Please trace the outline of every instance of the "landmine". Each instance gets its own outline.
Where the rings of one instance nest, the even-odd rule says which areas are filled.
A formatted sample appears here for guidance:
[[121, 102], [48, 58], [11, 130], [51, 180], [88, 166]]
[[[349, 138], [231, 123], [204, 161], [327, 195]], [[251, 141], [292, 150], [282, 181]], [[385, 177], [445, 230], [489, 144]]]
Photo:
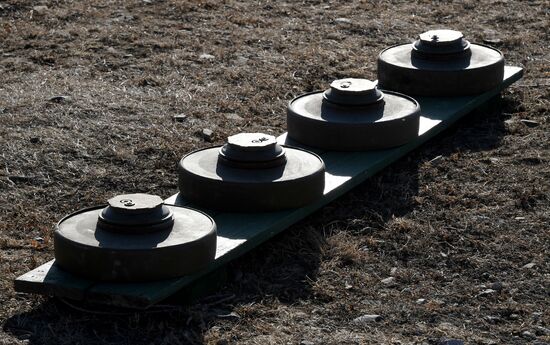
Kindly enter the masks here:
[[301, 207], [321, 197], [324, 189], [324, 163], [320, 157], [306, 150], [279, 145], [274, 136], [258, 133], [242, 133], [229, 137], [225, 145], [195, 151], [183, 157], [178, 166], [180, 194], [194, 204], [211, 209], [233, 211], [270, 211]]
[[95, 207], [78, 211], [64, 218], [57, 224], [54, 234], [54, 248], [56, 261], [60, 268], [77, 276], [102, 281], [138, 282], [167, 279], [194, 273], [206, 267], [214, 258], [216, 250], [216, 225], [212, 218], [197, 210], [181, 207], [165, 205], [159, 196], [145, 194], [129, 194], [117, 196], [108, 200], [108, 206]]
[[338, 151], [362, 151], [388, 148], [402, 145], [415, 139], [418, 135], [420, 112], [420, 106], [414, 99], [398, 93], [389, 91], [382, 91], [377, 88], [377, 83], [364, 79], [347, 78], [333, 81], [328, 90], [309, 93], [299, 96], [291, 101], [287, 108], [287, 128], [289, 137], [297, 142], [313, 147]]
[[479, 94], [497, 87], [502, 81], [504, 73], [504, 58], [502, 53], [496, 49], [480, 44], [472, 44], [466, 40], [460, 31], [442, 29], [444, 30], [433, 30], [422, 33], [414, 43], [402, 44], [387, 48], [380, 53], [378, 59], [378, 80], [382, 88], [416, 96], [458, 96]]

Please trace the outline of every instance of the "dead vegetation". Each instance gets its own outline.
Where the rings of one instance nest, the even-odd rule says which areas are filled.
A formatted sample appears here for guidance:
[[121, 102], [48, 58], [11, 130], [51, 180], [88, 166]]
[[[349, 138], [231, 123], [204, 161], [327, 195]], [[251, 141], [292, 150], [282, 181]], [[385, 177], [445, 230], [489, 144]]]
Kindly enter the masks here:
[[[437, 344], [444, 338], [462, 339], [469, 344], [541, 344], [550, 342], [548, 304], [549, 296], [550, 152], [548, 22], [548, 1], [466, 1], [460, 2], [322, 1], [184, 1], [158, 0], [97, 2], [4, 0], [0, 2], [0, 149], [0, 293], [1, 344], [207, 343], [376, 344]], [[215, 144], [237, 131], [264, 131], [275, 134], [284, 132], [286, 102], [297, 94], [326, 87], [331, 80], [345, 76], [375, 78], [375, 57], [387, 45], [408, 41], [425, 29], [444, 26], [461, 29], [472, 42], [490, 41], [503, 51], [509, 64], [526, 67], [526, 77], [504, 93], [502, 111], [478, 112], [343, 197], [231, 265], [229, 284], [216, 294], [188, 307], [160, 306], [140, 315], [116, 310], [77, 311], [56, 300], [14, 293], [13, 278], [52, 258], [51, 227], [62, 216], [77, 209], [97, 204], [116, 193], [142, 191], [167, 197], [176, 192], [175, 162], [187, 151], [208, 145], [202, 134], [204, 129], [212, 129]], [[381, 321], [360, 323], [352, 321], [365, 314], [381, 315]]]

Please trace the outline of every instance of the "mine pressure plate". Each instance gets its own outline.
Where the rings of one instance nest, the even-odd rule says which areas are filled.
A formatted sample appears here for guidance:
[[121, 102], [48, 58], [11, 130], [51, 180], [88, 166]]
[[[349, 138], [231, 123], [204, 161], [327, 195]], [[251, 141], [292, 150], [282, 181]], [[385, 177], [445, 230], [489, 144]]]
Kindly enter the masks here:
[[502, 82], [504, 73], [504, 58], [501, 52], [485, 45], [473, 44], [466, 40], [461, 32], [452, 30], [443, 29], [439, 30], [432, 30], [422, 33], [414, 43], [403, 44], [390, 47], [382, 51], [378, 58], [378, 77], [381, 87], [411, 95], [430, 96], [455, 96], [479, 94], [495, 87]]
[[180, 194], [186, 199], [200, 206], [213, 209], [231, 211], [270, 211], [304, 206], [322, 196], [324, 188], [324, 163], [320, 157], [306, 150], [279, 145], [273, 136], [260, 133], [242, 133], [229, 137], [225, 145], [195, 151], [183, 157], [178, 166]]
[[214, 258], [216, 250], [216, 226], [212, 218], [201, 212], [193, 209], [165, 205], [160, 197], [147, 194], [128, 194], [114, 197], [108, 200], [108, 205], [81, 210], [64, 218], [57, 224], [54, 234], [54, 247], [56, 263], [63, 269], [76, 275], [95, 280], [134, 282], [159, 280], [182, 276], [196, 272], [206, 267]]
[[329, 150], [346, 151], [360, 151], [393, 147], [407, 143], [418, 136], [420, 109], [419, 105], [413, 98], [394, 92], [382, 91], [377, 88], [377, 82], [364, 79], [347, 78], [333, 81], [328, 90], [309, 93], [297, 97], [290, 102], [287, 109], [287, 123], [288, 137], [300, 143], [310, 146]]

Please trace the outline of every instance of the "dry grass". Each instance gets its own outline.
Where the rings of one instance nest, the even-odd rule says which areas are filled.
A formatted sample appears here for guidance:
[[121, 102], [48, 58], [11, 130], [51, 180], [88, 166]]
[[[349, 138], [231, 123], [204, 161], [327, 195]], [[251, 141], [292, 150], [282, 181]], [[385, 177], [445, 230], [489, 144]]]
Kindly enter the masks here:
[[[0, 2], [0, 149], [0, 317], [2, 324], [0, 344], [191, 343], [334, 343], [437, 344], [442, 337], [461, 338], [472, 344], [517, 344], [550, 342], [548, 304], [550, 188], [548, 1], [394, 2], [246, 1], [52, 1], [4, 0]], [[477, 113], [337, 201], [231, 265], [232, 278], [225, 288], [197, 304], [182, 308], [158, 308], [144, 314], [98, 315], [75, 311], [54, 300], [14, 293], [13, 278], [52, 258], [51, 227], [62, 216], [74, 210], [99, 203], [116, 193], [140, 191], [168, 196], [176, 192], [175, 162], [187, 151], [208, 145], [199, 135], [203, 128], [214, 129], [216, 144], [235, 132], [260, 130], [275, 134], [284, 132], [286, 102], [297, 94], [326, 87], [333, 79], [346, 76], [375, 78], [375, 54], [387, 45], [407, 41], [424, 29], [445, 26], [461, 29], [473, 42], [496, 38], [509, 63], [527, 68], [525, 78], [505, 93], [502, 112]], [[381, 314], [383, 321], [358, 325], [350, 321], [363, 314]], [[185, 122], [172, 122], [173, 115], [186, 114]], [[526, 126], [521, 119], [538, 121], [537, 127]], [[386, 285], [380, 280], [393, 276], [394, 282]], [[352, 23], [338, 23], [336, 18], [349, 18]], [[238, 114], [243, 120], [227, 119], [231, 114]], [[201, 54], [214, 55], [214, 59], [200, 59]]]

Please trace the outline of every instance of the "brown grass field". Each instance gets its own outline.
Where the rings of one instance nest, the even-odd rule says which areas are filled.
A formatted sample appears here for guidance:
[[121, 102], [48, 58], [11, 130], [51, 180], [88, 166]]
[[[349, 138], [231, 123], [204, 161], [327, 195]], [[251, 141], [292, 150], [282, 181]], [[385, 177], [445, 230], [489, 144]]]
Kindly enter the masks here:
[[[444, 344], [446, 339], [460, 339], [466, 344], [550, 344], [550, 135], [549, 94], [550, 78], [549, 1], [312, 1], [232, 1], [200, 0], [54, 1], [0, 0], [0, 344], [428, 344]], [[228, 135], [243, 131], [261, 131], [276, 135], [285, 131], [285, 104], [299, 93], [326, 88], [333, 79], [344, 77], [376, 78], [376, 56], [387, 45], [413, 40], [423, 30], [444, 27], [462, 30], [471, 42], [489, 42], [504, 52], [508, 64], [525, 67], [525, 77], [503, 93], [501, 109], [475, 112], [447, 131], [328, 206], [231, 264], [229, 282], [219, 291], [189, 306], [159, 305], [146, 312], [84, 306], [75, 309], [56, 299], [13, 292], [14, 278], [53, 258], [52, 227], [62, 216], [81, 208], [96, 205], [117, 193], [146, 192], [168, 197], [177, 191], [176, 162], [188, 151], [210, 145], [200, 134], [205, 127], [214, 131], [213, 144], [221, 144]], [[381, 321], [361, 323], [352, 321], [363, 314], [381, 314]], [[172, 120], [180, 113], [187, 117], [179, 123]], [[394, 276], [390, 285], [380, 281]]]

